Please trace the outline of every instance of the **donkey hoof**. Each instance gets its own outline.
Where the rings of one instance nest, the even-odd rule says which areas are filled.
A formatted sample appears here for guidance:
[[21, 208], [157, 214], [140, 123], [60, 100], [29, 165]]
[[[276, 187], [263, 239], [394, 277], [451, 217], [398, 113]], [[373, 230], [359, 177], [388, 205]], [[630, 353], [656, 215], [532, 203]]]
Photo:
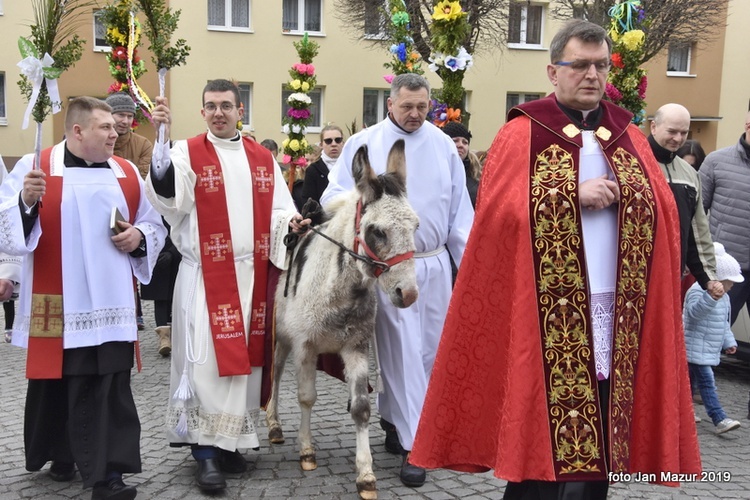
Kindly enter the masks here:
[[377, 493], [375, 480], [368, 480], [370, 481], [357, 482], [357, 488], [359, 496], [362, 500], [377, 500]]
[[311, 471], [317, 469], [317, 464], [316, 459], [314, 454], [300, 455], [300, 462], [301, 468], [305, 471]]
[[285, 441], [281, 427], [274, 427], [269, 430], [268, 434], [269, 442], [273, 444], [283, 444]]

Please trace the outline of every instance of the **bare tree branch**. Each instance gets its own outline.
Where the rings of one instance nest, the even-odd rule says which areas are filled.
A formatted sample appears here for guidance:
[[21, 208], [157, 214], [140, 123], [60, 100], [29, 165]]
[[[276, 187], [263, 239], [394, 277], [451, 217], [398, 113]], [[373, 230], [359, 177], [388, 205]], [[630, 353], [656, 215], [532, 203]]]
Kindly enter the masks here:
[[[643, 28], [646, 35], [643, 63], [648, 61], [672, 43], [691, 43], [699, 40], [703, 43], [710, 43], [718, 37], [721, 31], [721, 27], [726, 25], [726, 16], [727, 0], [641, 0], [646, 12], [647, 20]], [[606, 28], [609, 26], [610, 19], [607, 12], [615, 4], [615, 0], [553, 0], [550, 5], [550, 12], [553, 18], [566, 19], [575, 17], [587, 19]]]

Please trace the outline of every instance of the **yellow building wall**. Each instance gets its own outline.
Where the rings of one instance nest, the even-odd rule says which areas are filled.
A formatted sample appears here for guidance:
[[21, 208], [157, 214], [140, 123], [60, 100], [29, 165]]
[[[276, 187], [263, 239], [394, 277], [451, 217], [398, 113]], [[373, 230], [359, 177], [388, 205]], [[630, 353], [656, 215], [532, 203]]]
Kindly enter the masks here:
[[750, 13], [747, 0], [729, 0], [725, 45], [726, 49], [721, 60], [723, 77], [721, 83], [713, 92], [720, 92], [720, 113], [723, 118], [718, 124], [716, 147], [720, 149], [737, 143], [739, 136], [743, 133], [746, 115], [750, 105], [750, 57], [745, 50], [747, 44], [748, 26], [750, 26]]

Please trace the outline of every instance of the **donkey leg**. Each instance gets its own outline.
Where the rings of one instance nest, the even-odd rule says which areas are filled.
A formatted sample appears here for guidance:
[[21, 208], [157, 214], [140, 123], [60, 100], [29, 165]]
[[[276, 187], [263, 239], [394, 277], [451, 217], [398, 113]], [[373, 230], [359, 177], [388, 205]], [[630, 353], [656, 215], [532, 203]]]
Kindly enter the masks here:
[[300, 450], [300, 464], [303, 470], [308, 471], [315, 470], [317, 466], [314, 447], [312, 443], [311, 428], [311, 412], [317, 398], [317, 393], [315, 385], [316, 375], [316, 371], [317, 353], [309, 349], [303, 347], [304, 352], [300, 354], [297, 364], [298, 402], [301, 411], [300, 424], [298, 435]]
[[358, 474], [356, 482], [359, 495], [363, 500], [373, 500], [377, 498], [376, 479], [372, 467], [372, 459], [369, 438], [369, 422], [371, 411], [369, 395], [367, 391], [368, 381], [368, 344], [356, 346], [353, 350], [346, 350], [341, 352], [345, 367], [345, 373], [349, 386], [351, 402], [351, 416], [355, 424], [356, 434], [356, 465]]
[[269, 442], [273, 444], [281, 444], [285, 442], [281, 425], [278, 415], [278, 399], [281, 381], [286, 360], [291, 348], [288, 343], [277, 340], [274, 357], [274, 369], [271, 395], [266, 410], [266, 420], [268, 431]]

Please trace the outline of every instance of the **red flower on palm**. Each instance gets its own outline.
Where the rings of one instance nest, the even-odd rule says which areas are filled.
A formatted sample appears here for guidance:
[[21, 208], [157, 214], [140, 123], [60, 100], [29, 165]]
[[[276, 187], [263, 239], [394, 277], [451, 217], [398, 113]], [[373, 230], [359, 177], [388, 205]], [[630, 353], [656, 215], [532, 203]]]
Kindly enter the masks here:
[[622, 57], [619, 53], [615, 53], [611, 55], [612, 65], [616, 67], [621, 69], [624, 68], [624, 64], [622, 58]]

